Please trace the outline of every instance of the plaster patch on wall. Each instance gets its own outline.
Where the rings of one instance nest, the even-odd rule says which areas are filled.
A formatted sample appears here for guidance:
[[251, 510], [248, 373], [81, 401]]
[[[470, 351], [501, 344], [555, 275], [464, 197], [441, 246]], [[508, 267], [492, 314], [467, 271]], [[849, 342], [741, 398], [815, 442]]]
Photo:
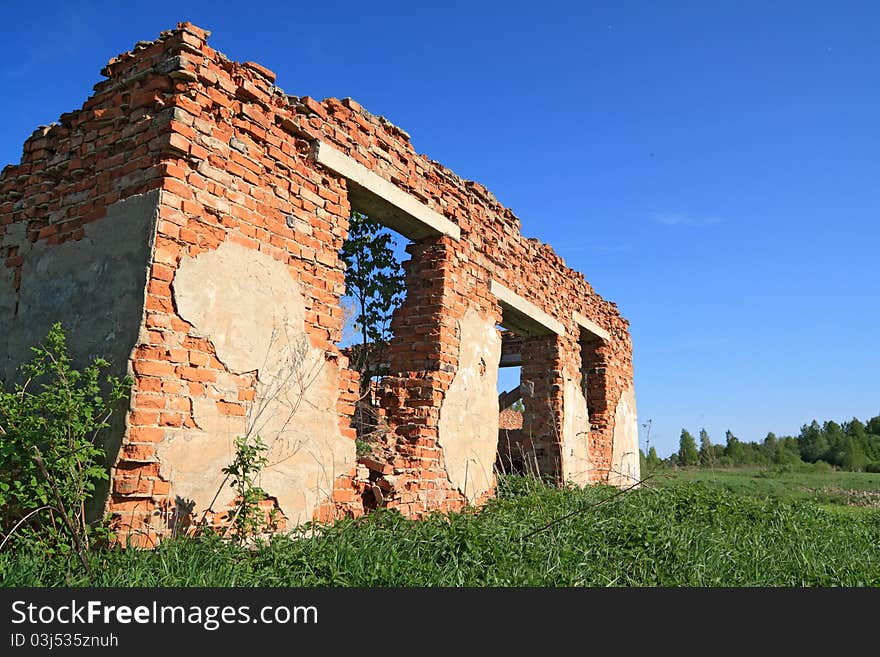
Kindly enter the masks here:
[[173, 483], [173, 493], [184, 501], [194, 501], [196, 510], [201, 511], [208, 507], [219, 492], [214, 505], [214, 509], [224, 509], [234, 500], [234, 492], [228, 485], [224, 485], [224, 475], [221, 471], [234, 457], [234, 438], [246, 432], [246, 417], [222, 415], [217, 412], [214, 399], [193, 399], [193, 418], [200, 430], [166, 430], [165, 439], [157, 448], [160, 465], [160, 477]]
[[501, 351], [501, 337], [493, 321], [481, 316], [471, 307], [458, 323], [460, 341], [458, 370], [441, 406], [438, 430], [438, 442], [443, 450], [445, 467], [450, 481], [471, 503], [491, 488], [498, 440], [498, 423], [499, 415], [497, 385], [498, 367]]
[[630, 486], [640, 480], [640, 467], [638, 449], [638, 430], [636, 404], [634, 389], [631, 384], [623, 393], [616, 407], [611, 467], [612, 471], [609, 477], [609, 484], [619, 486]]
[[334, 479], [355, 469], [355, 441], [341, 436], [336, 408], [339, 389], [338, 368], [325, 360], [323, 352], [309, 346], [303, 351], [294, 343], [289, 352], [289, 358], [275, 361], [276, 367], [261, 375], [254, 408], [264, 410], [251, 413], [250, 421], [256, 433], [262, 435], [269, 448], [267, 455], [269, 464], [262, 477], [262, 486], [270, 495], [274, 495], [287, 518], [295, 524], [311, 520], [315, 508], [332, 494]]
[[564, 414], [562, 444], [562, 458], [563, 474], [565, 481], [581, 486], [587, 485], [589, 481], [590, 462], [589, 457], [589, 440], [590, 424], [588, 414], [587, 400], [579, 383], [566, 374], [564, 380], [563, 400], [564, 404], [563, 410]]
[[214, 344], [219, 359], [232, 371], [240, 373], [257, 369], [267, 356], [274, 334], [286, 325], [302, 332], [305, 313], [303, 300], [286, 266], [266, 255], [232, 242], [226, 242], [217, 249], [194, 258], [184, 258], [174, 278], [173, 289], [179, 314]]
[[[287, 267], [267, 255], [227, 241], [216, 250], [183, 260], [172, 285], [179, 314], [214, 345], [218, 357], [233, 373], [257, 372], [256, 396], [245, 417], [220, 415], [213, 397], [194, 400], [193, 412], [197, 430], [168, 432], [157, 450], [165, 478], [172, 481], [172, 493], [207, 509], [225, 479], [221, 471], [232, 460], [234, 439], [241, 434], [260, 435], [268, 449], [269, 464], [261, 475], [260, 486], [274, 498], [290, 523], [297, 524], [311, 520], [314, 509], [331, 495], [335, 478], [355, 468], [355, 443], [340, 433], [336, 406], [338, 395], [338, 367], [325, 359], [323, 351], [312, 347], [304, 327], [305, 301]], [[227, 398], [235, 389], [232, 377], [221, 374], [209, 391], [217, 398]], [[232, 500], [232, 491], [226, 486], [212, 508], [220, 510]]]

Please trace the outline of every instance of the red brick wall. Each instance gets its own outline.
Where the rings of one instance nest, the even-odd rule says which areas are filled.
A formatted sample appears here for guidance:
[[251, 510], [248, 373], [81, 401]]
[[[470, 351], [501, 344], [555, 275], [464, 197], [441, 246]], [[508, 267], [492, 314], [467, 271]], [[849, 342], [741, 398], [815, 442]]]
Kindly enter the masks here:
[[[338, 253], [346, 235], [350, 210], [345, 180], [315, 164], [310, 153], [316, 139], [329, 143], [459, 225], [462, 239], [425, 238], [409, 246], [406, 302], [392, 322], [395, 338], [389, 348], [390, 373], [383, 384], [383, 409], [394, 435], [393, 452], [385, 463], [373, 464], [369, 483], [361, 467], [339, 478], [332, 498], [316, 514], [321, 519], [362, 512], [372, 484], [383, 488], [386, 504], [414, 517], [430, 509], [460, 509], [466, 499], [449, 485], [437, 440], [438, 410], [458, 366], [456, 324], [470, 306], [499, 323], [503, 313], [488, 286], [491, 278], [516, 291], [566, 326], [566, 336], [525, 340], [523, 378], [534, 381], [534, 403], [526, 402], [525, 426], [549, 471], [556, 472], [562, 404], [561, 372], [589, 370], [592, 453], [596, 467], [590, 479], [605, 481], [611, 456], [615, 405], [632, 378], [631, 344], [626, 320], [548, 246], [520, 235], [520, 221], [480, 184], [466, 180], [414, 150], [406, 133], [352, 101], [289, 96], [275, 86], [275, 74], [256, 64], [232, 62], [206, 44], [207, 32], [183, 23], [154, 42], [113, 59], [103, 71], [107, 76], [81, 110], [62, 116], [61, 125], [38, 131], [26, 144], [22, 164], [6, 168], [0, 178], [0, 231], [11, 222], [27, 222], [30, 238], [55, 242], [82, 237], [82, 223], [99, 219], [108, 203], [152, 189], [161, 189], [160, 215], [146, 296], [144, 330], [131, 364], [135, 377], [127, 433], [114, 471], [109, 510], [134, 525], [147, 544], [167, 528], [154, 518], [170, 510], [169, 483], [160, 477], [154, 449], [167, 428], [192, 426], [192, 398], [205, 394], [204, 383], [224, 370], [211, 345], [175, 312], [170, 286], [181, 258], [214, 249], [228, 239], [266, 254], [287, 265], [307, 296], [306, 327], [312, 343], [340, 366], [343, 376], [338, 411], [342, 433], [354, 441], [351, 419], [359, 379], [337, 347], [344, 321], [338, 299], [344, 292], [344, 274]], [[611, 333], [611, 342], [597, 347], [583, 364], [573, 309]], [[220, 411], [241, 414], [254, 393], [254, 377], [239, 376], [237, 398], [216, 400]], [[21, 267], [19, 255], [9, 248], [0, 258], [6, 267]]]

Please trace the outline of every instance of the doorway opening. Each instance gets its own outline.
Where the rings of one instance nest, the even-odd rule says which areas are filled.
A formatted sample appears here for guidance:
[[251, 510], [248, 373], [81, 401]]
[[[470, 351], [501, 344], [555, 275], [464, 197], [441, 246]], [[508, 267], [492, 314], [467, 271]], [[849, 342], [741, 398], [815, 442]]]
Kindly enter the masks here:
[[394, 314], [406, 298], [405, 278], [403, 264], [409, 239], [354, 208], [350, 217], [349, 232], [340, 252], [340, 257], [345, 264], [345, 293], [341, 299], [344, 320], [340, 350], [349, 358], [349, 368], [358, 373], [359, 382], [352, 423], [356, 432], [359, 455], [366, 454], [384, 426], [379, 397], [382, 378], [388, 373], [388, 354], [389, 346], [394, 337], [391, 327]]

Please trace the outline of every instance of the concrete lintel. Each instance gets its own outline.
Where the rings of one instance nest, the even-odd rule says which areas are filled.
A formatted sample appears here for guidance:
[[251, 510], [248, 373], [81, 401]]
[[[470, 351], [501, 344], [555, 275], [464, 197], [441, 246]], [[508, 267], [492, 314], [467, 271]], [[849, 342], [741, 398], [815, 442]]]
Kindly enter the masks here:
[[510, 353], [502, 352], [502, 353], [499, 365], [500, 368], [519, 367], [522, 365], [522, 355], [520, 352]]
[[372, 219], [400, 233], [409, 239], [415, 240], [434, 235], [444, 235], [460, 240], [460, 228], [453, 222], [343, 153], [323, 142], [317, 141], [314, 147], [314, 157], [317, 162], [348, 180], [349, 199], [353, 208], [364, 213]]
[[563, 324], [538, 308], [533, 304], [494, 280], [490, 280], [490, 291], [498, 300], [503, 312], [503, 325], [519, 333], [524, 333], [529, 336], [545, 335], [551, 333], [555, 333], [560, 336], [565, 334], [565, 329]]
[[610, 333], [587, 318], [577, 311], [573, 311], [572, 314], [573, 320], [584, 330], [593, 335], [598, 337], [607, 342], [611, 342], [611, 337]]

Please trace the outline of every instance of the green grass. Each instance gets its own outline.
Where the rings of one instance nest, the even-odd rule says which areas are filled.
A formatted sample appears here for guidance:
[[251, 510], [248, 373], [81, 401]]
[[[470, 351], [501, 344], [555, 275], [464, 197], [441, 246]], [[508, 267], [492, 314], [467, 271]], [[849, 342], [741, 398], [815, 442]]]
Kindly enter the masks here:
[[676, 485], [682, 482], [693, 482], [747, 496], [795, 501], [812, 501], [828, 508], [846, 512], [857, 512], [861, 509], [880, 509], [880, 473], [870, 473], [839, 471], [826, 467], [805, 464], [797, 466], [738, 468], [685, 468], [657, 471], [651, 481], [651, 485], [662, 486]]
[[95, 577], [89, 582], [63, 560], [48, 560], [42, 555], [0, 553], [0, 586], [365, 586], [880, 586], [880, 511], [868, 509], [854, 515], [827, 510], [813, 501], [744, 495], [713, 485], [683, 481], [631, 491], [593, 509], [581, 512], [536, 534], [536, 528], [608, 498], [617, 490], [604, 487], [561, 490], [525, 478], [505, 477], [501, 484], [501, 495], [480, 512], [435, 516], [423, 521], [410, 521], [389, 510], [321, 528], [312, 538], [278, 537], [263, 548], [252, 552], [212, 538], [170, 540], [154, 551], [109, 550], [92, 554]]

